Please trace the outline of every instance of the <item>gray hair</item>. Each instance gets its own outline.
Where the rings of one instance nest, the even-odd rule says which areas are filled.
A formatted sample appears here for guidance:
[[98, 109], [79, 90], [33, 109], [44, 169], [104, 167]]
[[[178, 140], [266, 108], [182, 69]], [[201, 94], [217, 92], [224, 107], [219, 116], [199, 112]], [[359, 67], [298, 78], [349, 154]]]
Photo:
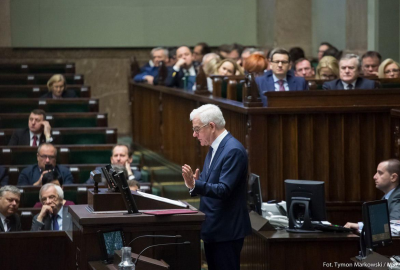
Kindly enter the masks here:
[[207, 124], [211, 122], [215, 123], [217, 129], [221, 129], [225, 127], [225, 120], [221, 111], [218, 106], [211, 104], [206, 104], [194, 110], [190, 113], [190, 121], [191, 121], [195, 118], [199, 118], [200, 120], [203, 124]]
[[[203, 58], [202, 63], [206, 62], [207, 60], [209, 61], [213, 60], [211, 59], [217, 59], [219, 61], [221, 60], [220, 56], [218, 54], [214, 53], [208, 53], [204, 55]], [[210, 57], [210, 60], [209, 59]]]
[[45, 146], [50, 146], [54, 148], [55, 150], [55, 156], [57, 156], [57, 149], [53, 144], [49, 143], [43, 143], [41, 144], [40, 144], [37, 150], [38, 155], [39, 154], [42, 147]]
[[168, 50], [162, 47], [155, 47], [157, 48], [153, 48], [151, 51], [151, 57], [153, 57], [153, 53], [156, 51], [162, 50], [164, 54], [164, 57], [165, 55], [168, 59], [169, 54]]
[[19, 196], [20, 196], [21, 193], [20, 192], [19, 188], [18, 188], [15, 186], [9, 185], [7, 185], [0, 188], [0, 197], [2, 197], [5, 192], [10, 192]]
[[244, 49], [242, 53], [242, 54], [247, 53], [251, 54], [250, 55], [257, 51], [257, 49], [253, 47], [249, 47], [249, 48]]
[[62, 201], [64, 198], [64, 194], [62, 188], [60, 186], [50, 183], [46, 183], [48, 184], [43, 185], [40, 190], [39, 195], [39, 199], [41, 203], [42, 199], [42, 192], [47, 190], [51, 187], [53, 187], [55, 188], [57, 193], [60, 199], [61, 197]]
[[358, 55], [354, 54], [348, 54], [344, 55], [340, 60], [339, 62], [339, 66], [340, 68], [340, 63], [342, 60], [346, 60], [355, 59], [357, 60], [357, 66], [358, 70], [361, 70], [361, 64], [360, 57]]

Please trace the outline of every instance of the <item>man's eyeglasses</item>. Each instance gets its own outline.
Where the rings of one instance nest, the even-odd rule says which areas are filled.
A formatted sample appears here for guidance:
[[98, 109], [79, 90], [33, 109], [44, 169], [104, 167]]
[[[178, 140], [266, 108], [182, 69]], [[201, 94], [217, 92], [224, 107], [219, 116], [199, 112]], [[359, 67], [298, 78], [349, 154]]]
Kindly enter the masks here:
[[391, 69], [393, 70], [388, 70], [384, 71], [385, 74], [394, 73], [395, 74], [399, 73], [400, 69]]
[[272, 63], [277, 64], [282, 63], [280, 64], [285, 65], [289, 64], [289, 61], [271, 61]]
[[56, 159], [56, 156], [43, 155], [37, 154], [39, 158], [40, 157], [42, 159], [46, 159], [49, 158], [47, 159], [52, 160]]
[[193, 127], [192, 130], [197, 134], [199, 134], [200, 130], [204, 127], [208, 125], [210, 125], [208, 124], [210, 123], [206, 124], [200, 127]]

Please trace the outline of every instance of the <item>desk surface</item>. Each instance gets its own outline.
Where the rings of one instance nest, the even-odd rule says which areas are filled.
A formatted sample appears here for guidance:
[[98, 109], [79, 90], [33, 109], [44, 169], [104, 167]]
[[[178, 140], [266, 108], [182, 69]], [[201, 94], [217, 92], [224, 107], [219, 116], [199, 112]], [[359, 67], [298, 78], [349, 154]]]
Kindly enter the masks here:
[[[80, 225], [117, 224], [130, 224], [134, 221], [135, 224], [152, 224], [163, 223], [167, 222], [167, 223], [196, 222], [200, 222], [205, 220], [205, 214], [199, 211], [199, 212], [192, 214], [182, 214], [163, 216], [157, 216], [144, 214], [136, 215], [125, 215], [122, 213], [116, 213], [98, 214], [92, 213], [87, 210], [87, 205], [74, 205], [70, 207], [70, 212], [75, 222], [79, 222]], [[196, 210], [196, 209], [191, 207], [191, 209]]]
[[[324, 233], [289, 233], [283, 230], [277, 231], [269, 231], [259, 232], [253, 231], [252, 235], [246, 238], [242, 252], [241, 259], [241, 264], [247, 267], [242, 269], [273, 270], [286, 270], [333, 269], [339, 263], [350, 264], [350, 258], [358, 255], [359, 249], [359, 238], [356, 234], [348, 233], [322, 232]], [[379, 253], [387, 255], [398, 253], [400, 245], [400, 237], [393, 237], [393, 245], [379, 249]]]
[[359, 236], [355, 234], [351, 233], [327, 232], [317, 233], [290, 233], [285, 230], [278, 230], [276, 231], [263, 231], [259, 232], [253, 231], [253, 232], [269, 242], [278, 242], [311, 241], [357, 241], [359, 240]]

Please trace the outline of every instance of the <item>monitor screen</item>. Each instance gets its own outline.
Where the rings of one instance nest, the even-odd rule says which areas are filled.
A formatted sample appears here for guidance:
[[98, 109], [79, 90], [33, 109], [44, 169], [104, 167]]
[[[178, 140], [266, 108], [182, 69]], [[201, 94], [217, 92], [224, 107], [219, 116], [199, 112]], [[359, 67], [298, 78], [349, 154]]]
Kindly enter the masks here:
[[260, 182], [260, 177], [257, 175], [252, 173], [249, 178], [248, 187], [248, 196], [247, 200], [248, 200], [249, 209], [254, 211], [258, 213], [260, 215], [262, 215], [262, 209], [261, 211], [262, 203], [262, 198]]
[[364, 228], [363, 228], [365, 232], [364, 237], [367, 249], [368, 247], [373, 249], [379, 246], [385, 246], [392, 243], [390, 221], [387, 200], [380, 200], [378, 201], [368, 202], [363, 204], [363, 216]]
[[110, 262], [112, 259], [114, 255], [114, 251], [117, 250], [121, 250], [121, 249], [125, 244], [125, 240], [124, 235], [122, 230], [118, 229], [118, 230], [103, 231], [99, 231], [100, 245], [103, 257], [103, 260]]
[[307, 231], [313, 231], [314, 229], [310, 222], [314, 221], [326, 221], [325, 193], [324, 182], [320, 181], [300, 180], [296, 180], [286, 179], [285, 183], [287, 210], [289, 221], [289, 229], [297, 229]]

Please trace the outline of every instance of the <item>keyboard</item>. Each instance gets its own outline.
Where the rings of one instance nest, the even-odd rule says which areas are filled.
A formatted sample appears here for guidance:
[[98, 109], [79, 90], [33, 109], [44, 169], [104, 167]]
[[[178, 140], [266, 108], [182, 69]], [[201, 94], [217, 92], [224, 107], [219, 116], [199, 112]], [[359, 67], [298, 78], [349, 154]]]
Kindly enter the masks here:
[[313, 224], [314, 229], [319, 230], [326, 232], [336, 232], [349, 233], [353, 231], [352, 229], [346, 228], [342, 226], [338, 225], [318, 224]]

